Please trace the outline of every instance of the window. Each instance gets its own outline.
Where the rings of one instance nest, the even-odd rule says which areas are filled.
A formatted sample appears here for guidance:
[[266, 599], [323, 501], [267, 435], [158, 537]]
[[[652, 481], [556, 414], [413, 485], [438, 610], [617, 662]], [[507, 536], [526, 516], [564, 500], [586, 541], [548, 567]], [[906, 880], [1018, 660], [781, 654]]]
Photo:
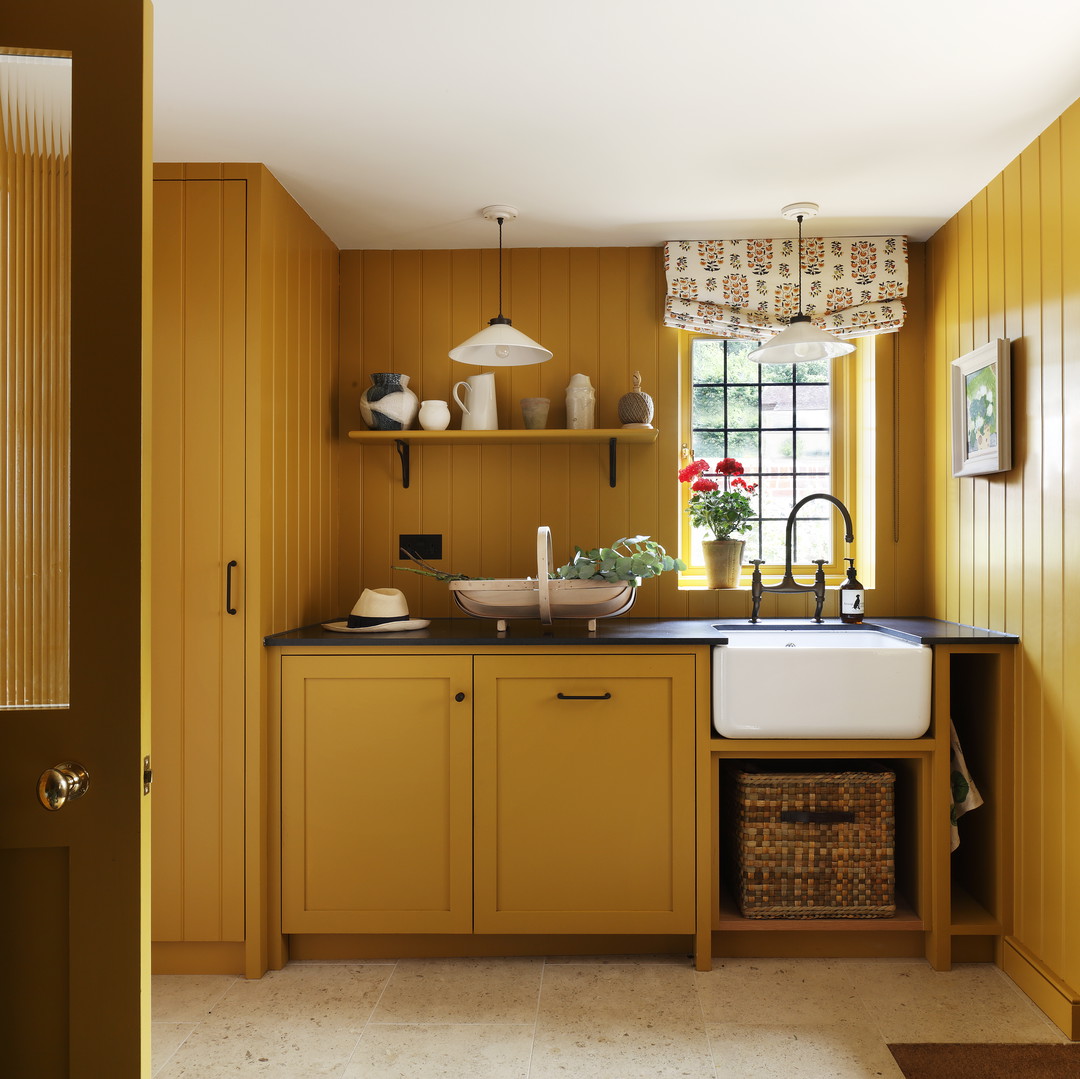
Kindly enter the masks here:
[[[812, 493], [835, 493], [832, 396], [828, 361], [790, 365], [758, 365], [745, 357], [757, 342], [693, 336], [690, 340], [690, 446], [694, 459], [706, 459], [712, 467], [722, 458], [734, 457], [744, 465], [746, 481], [759, 484], [753, 500], [758, 513], [751, 530], [741, 536], [746, 542], [744, 562], [761, 557], [768, 566], [784, 566], [785, 527], [789, 511], [797, 501]], [[793, 533], [793, 564], [804, 566], [821, 557], [832, 564], [838, 517], [829, 503], [822, 502], [806, 507], [799, 515]], [[703, 565], [701, 539], [712, 537], [703, 530], [692, 528], [686, 520], [683, 545], [690, 567]]]

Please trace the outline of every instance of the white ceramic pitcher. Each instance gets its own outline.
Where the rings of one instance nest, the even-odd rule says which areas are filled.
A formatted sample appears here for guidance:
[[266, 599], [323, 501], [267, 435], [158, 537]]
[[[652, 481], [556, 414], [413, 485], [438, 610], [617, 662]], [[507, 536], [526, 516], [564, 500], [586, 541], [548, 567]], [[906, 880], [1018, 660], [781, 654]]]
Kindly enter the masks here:
[[[455, 383], [452, 390], [453, 398], [463, 410], [461, 430], [494, 430], [498, 429], [494, 374], [490, 372], [482, 372], [469, 376], [466, 380]], [[464, 401], [459, 395], [459, 391], [463, 387]]]

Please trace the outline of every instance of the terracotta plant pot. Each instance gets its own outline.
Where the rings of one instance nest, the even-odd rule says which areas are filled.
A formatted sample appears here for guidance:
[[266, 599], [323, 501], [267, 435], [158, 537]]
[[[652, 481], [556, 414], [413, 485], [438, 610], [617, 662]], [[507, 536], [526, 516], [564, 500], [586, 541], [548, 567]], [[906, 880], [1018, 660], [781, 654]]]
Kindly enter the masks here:
[[738, 586], [741, 573], [743, 552], [745, 544], [743, 540], [729, 539], [703, 540], [703, 546], [707, 588], [734, 588]]

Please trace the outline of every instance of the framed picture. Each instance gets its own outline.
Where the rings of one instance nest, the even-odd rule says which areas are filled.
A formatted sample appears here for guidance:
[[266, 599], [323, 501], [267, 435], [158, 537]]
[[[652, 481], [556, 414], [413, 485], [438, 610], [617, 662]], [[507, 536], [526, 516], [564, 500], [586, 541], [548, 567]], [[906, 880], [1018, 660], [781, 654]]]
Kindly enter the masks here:
[[1007, 338], [990, 342], [952, 362], [952, 449], [953, 475], [958, 477], [1007, 471], [1011, 468], [1010, 342]]

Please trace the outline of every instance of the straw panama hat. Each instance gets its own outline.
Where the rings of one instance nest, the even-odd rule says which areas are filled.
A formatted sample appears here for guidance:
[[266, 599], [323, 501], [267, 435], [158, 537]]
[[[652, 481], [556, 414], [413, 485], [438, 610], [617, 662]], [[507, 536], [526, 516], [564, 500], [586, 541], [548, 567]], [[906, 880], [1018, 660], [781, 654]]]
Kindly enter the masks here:
[[393, 588], [365, 589], [346, 620], [322, 624], [325, 629], [338, 632], [355, 633], [420, 630], [430, 625], [430, 620], [410, 619], [406, 598], [400, 590]]

